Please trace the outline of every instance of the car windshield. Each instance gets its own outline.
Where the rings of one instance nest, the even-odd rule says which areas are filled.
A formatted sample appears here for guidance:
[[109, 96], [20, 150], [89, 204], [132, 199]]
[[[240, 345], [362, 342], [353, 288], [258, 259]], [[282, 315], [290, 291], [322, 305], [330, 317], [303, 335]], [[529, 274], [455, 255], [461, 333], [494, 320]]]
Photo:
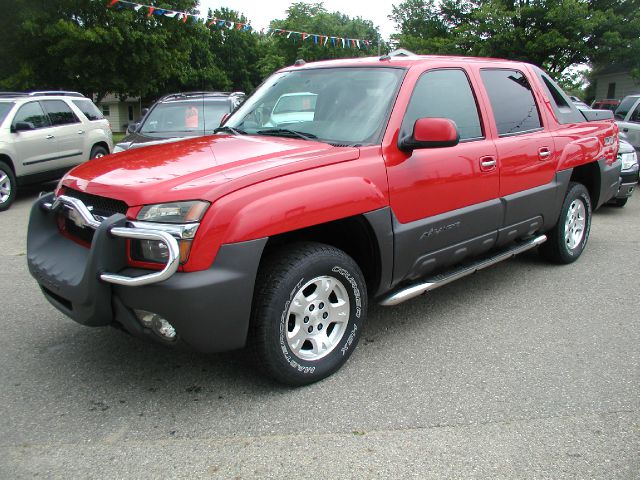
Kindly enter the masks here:
[[200, 98], [175, 102], [159, 103], [152, 109], [139, 131], [145, 135], [162, 137], [169, 135], [174, 135], [180, 137], [202, 135], [210, 133], [219, 126], [222, 118], [225, 114], [230, 112], [230, 101], [204, 101]]
[[332, 68], [306, 69], [273, 74], [230, 118], [224, 125], [249, 134], [260, 134], [312, 139], [338, 145], [368, 145], [380, 143], [384, 129], [405, 70], [391, 67], [359, 68]]
[[628, 113], [637, 101], [639, 97], [628, 97], [624, 98], [616, 110], [614, 115], [616, 119], [620, 120], [624, 120]]
[[15, 102], [0, 102], [0, 122], [1, 124], [4, 120], [7, 114], [13, 106]]

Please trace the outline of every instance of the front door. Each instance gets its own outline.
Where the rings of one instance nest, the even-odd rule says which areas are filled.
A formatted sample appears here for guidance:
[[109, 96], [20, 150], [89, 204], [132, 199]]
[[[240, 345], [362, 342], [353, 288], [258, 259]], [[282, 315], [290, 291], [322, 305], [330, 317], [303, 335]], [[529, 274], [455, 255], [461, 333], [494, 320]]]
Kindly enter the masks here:
[[472, 86], [466, 71], [462, 69], [435, 69], [424, 72], [417, 81], [400, 129], [401, 136], [411, 133], [416, 119], [425, 117], [446, 118], [454, 120], [460, 135], [460, 143], [455, 147], [415, 149], [404, 160], [387, 163], [391, 206], [397, 221], [395, 227], [395, 256], [394, 281], [418, 278], [434, 270], [459, 261], [463, 258], [489, 249], [494, 244], [502, 218], [499, 196], [499, 173], [496, 148], [492, 140], [487, 138]]
[[[12, 122], [12, 131], [11, 135], [13, 144], [16, 151], [16, 162], [20, 164], [21, 176], [51, 170], [51, 164], [58, 156], [57, 142], [49, 119], [38, 101], [34, 101], [23, 104], [16, 113]], [[15, 131], [15, 125], [19, 122], [25, 122], [32, 126], [32, 130]]]

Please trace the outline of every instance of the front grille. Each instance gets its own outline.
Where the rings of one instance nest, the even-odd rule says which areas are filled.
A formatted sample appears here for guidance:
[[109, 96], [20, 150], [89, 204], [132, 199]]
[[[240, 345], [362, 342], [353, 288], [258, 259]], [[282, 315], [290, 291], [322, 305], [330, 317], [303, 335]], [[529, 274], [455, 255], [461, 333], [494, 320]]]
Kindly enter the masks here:
[[[90, 194], [65, 187], [61, 192], [61, 194], [78, 199], [84, 203], [95, 216], [107, 218], [117, 213], [126, 214], [128, 207], [126, 203], [122, 201]], [[64, 215], [60, 215], [61, 223], [60, 228], [65, 231], [68, 235], [77, 239], [81, 242], [87, 244], [91, 244], [95, 232], [92, 228], [88, 227], [83, 228], [79, 227], [72, 221]]]
[[126, 214], [128, 207], [126, 203], [120, 200], [113, 199], [90, 194], [65, 187], [62, 192], [62, 194], [75, 198], [81, 201], [91, 210], [93, 214], [103, 217], [108, 217], [117, 213]]

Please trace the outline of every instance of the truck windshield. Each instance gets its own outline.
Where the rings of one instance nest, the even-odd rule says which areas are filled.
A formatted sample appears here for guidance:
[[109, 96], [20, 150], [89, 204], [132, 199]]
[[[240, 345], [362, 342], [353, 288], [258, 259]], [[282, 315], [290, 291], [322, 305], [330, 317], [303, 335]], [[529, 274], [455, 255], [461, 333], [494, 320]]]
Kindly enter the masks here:
[[5, 118], [7, 114], [13, 106], [15, 104], [12, 102], [0, 102], [0, 125]]
[[151, 136], [164, 136], [168, 135], [187, 136], [203, 135], [212, 131], [218, 127], [223, 116], [230, 111], [230, 103], [226, 101], [204, 101], [200, 99], [157, 104], [151, 111], [140, 129], [141, 133]]
[[250, 134], [260, 134], [308, 138], [337, 145], [370, 145], [380, 143], [398, 88], [405, 73], [404, 69], [387, 67], [361, 68], [329, 68], [305, 69], [274, 74], [230, 117], [225, 126]]

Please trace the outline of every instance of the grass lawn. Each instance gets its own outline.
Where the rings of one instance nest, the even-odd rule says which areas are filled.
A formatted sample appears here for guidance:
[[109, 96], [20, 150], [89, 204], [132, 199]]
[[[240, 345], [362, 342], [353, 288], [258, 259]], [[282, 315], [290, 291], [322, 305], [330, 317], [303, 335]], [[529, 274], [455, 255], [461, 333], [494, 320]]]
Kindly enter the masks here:
[[121, 141], [126, 135], [126, 133], [125, 132], [119, 133], [121, 132], [113, 132], [113, 143], [115, 144]]

